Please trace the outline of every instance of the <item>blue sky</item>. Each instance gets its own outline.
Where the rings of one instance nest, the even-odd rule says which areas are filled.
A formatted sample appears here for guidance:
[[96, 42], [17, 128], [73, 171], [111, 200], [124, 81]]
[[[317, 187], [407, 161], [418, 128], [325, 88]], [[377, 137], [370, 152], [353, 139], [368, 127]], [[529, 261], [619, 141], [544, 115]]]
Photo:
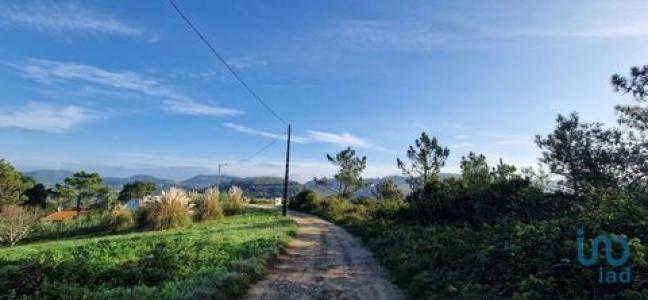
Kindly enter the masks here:
[[[204, 33], [218, 51], [270, 106], [293, 124], [295, 140], [291, 174], [298, 181], [334, 173], [324, 156], [349, 145], [368, 158], [367, 177], [398, 174], [395, 161], [424, 129], [452, 150], [445, 172], [457, 172], [459, 158], [471, 151], [483, 153], [493, 162], [500, 158], [520, 166], [536, 165], [539, 152], [533, 142], [533, 135], [551, 131], [556, 114], [578, 111], [585, 120], [615, 124], [614, 105], [631, 101], [613, 93], [608, 81], [612, 73], [625, 73], [631, 65], [645, 64], [648, 51], [648, 5], [643, 1], [389, 1], [177, 1], [178, 5]], [[201, 173], [213, 173], [218, 163], [229, 162], [225, 174], [244, 176], [261, 175], [282, 176], [284, 145], [278, 142], [250, 161], [241, 162], [286, 129], [253, 99], [199, 41], [166, 1], [0, 1], [0, 154], [22, 170], [45, 169], [91, 170], [118, 177], [142, 173], [178, 179]]]

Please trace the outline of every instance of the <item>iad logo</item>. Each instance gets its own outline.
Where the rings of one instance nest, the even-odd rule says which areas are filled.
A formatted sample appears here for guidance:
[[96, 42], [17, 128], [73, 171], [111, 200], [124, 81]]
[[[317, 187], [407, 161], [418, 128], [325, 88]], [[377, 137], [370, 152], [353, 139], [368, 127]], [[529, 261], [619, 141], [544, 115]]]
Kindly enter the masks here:
[[[630, 283], [631, 279], [631, 267], [619, 268], [628, 262], [630, 255], [630, 248], [626, 238], [616, 235], [604, 236], [606, 235], [599, 235], [592, 240], [590, 250], [590, 257], [586, 259], [585, 251], [584, 231], [582, 227], [577, 230], [577, 257], [580, 264], [587, 267], [595, 265], [599, 260], [600, 246], [604, 246], [606, 263], [612, 268], [605, 270], [602, 265], [599, 268], [599, 283]], [[622, 250], [620, 257], [614, 257], [613, 248], [614, 243], [618, 244]]]

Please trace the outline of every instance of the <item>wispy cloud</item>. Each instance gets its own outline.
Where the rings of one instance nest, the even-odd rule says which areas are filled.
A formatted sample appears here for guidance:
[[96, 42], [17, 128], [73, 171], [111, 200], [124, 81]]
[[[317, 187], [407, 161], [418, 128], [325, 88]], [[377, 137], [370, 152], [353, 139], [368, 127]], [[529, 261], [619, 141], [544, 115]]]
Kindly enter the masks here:
[[87, 110], [81, 107], [75, 106], [55, 106], [37, 102], [28, 102], [25, 106], [11, 110], [0, 111], [0, 128], [16, 128], [39, 131], [59, 133], [67, 131], [82, 123], [86, 122], [95, 118], [95, 116]]
[[[103, 14], [88, 8], [79, 6], [75, 4], [64, 4], [53, 2], [45, 4], [41, 3], [35, 5], [18, 8], [5, 7], [0, 13], [0, 18], [12, 24], [31, 27], [36, 29], [57, 32], [78, 32], [98, 34], [106, 34], [126, 36], [144, 36], [147, 32], [141, 28], [109, 15]], [[152, 35], [148, 40], [159, 40], [158, 35]]]
[[23, 76], [47, 84], [56, 84], [62, 82], [79, 82], [85, 84], [92, 84], [104, 88], [108, 88], [120, 91], [128, 91], [158, 98], [162, 100], [163, 108], [168, 111], [181, 114], [205, 116], [231, 116], [243, 114], [242, 110], [217, 106], [199, 101], [192, 98], [172, 87], [165, 85], [158, 80], [134, 72], [120, 71], [110, 71], [94, 66], [77, 63], [37, 59], [29, 59], [21, 63], [10, 65], [22, 72]]
[[508, 1], [493, 3], [489, 3], [487, 8], [480, 4], [472, 4], [468, 6], [460, 4], [434, 5], [427, 7], [419, 7], [400, 19], [383, 18], [379, 19], [345, 19], [332, 22], [321, 34], [326, 39], [344, 47], [351, 48], [396, 51], [426, 51], [451, 48], [468, 49], [521, 45], [509, 42], [522, 40], [541, 45], [549, 45], [585, 39], [606, 41], [611, 39], [648, 38], [648, 9], [643, 1], [633, 1], [620, 6], [617, 2], [603, 1], [586, 1], [527, 3], [523, 5]]
[[[329, 144], [341, 147], [354, 147], [371, 149], [386, 152], [394, 152], [358, 136], [348, 133], [336, 133], [313, 130], [307, 130], [305, 135], [292, 135], [291, 140], [300, 144], [315, 144], [319, 143], [324, 144]], [[235, 131], [247, 134], [271, 138], [276, 138], [284, 140], [287, 138], [285, 134], [278, 134], [228, 122], [222, 124], [222, 125]]]
[[309, 139], [315, 142], [334, 144], [335, 145], [344, 147], [348, 146], [355, 147], [367, 148], [372, 146], [371, 143], [364, 139], [349, 133], [335, 133], [327, 132], [312, 130], [307, 130]]

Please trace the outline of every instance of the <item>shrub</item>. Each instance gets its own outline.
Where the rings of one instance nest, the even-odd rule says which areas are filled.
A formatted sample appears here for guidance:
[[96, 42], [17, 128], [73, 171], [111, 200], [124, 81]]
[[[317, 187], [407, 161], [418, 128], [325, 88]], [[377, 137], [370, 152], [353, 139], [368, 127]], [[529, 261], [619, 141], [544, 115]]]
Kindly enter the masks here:
[[29, 209], [11, 204], [0, 207], [0, 243], [7, 244], [13, 247], [17, 242], [30, 236], [36, 226], [39, 222], [41, 215], [40, 210], [36, 209]]
[[150, 202], [141, 208], [141, 224], [146, 228], [154, 230], [169, 229], [187, 225], [190, 221], [189, 198], [184, 190], [176, 188], [172, 188], [162, 192], [161, 198], [157, 201]]
[[106, 226], [111, 230], [125, 230], [134, 227], [135, 223], [135, 218], [134, 220], [133, 213], [128, 209], [127, 209], [125, 205], [118, 205], [107, 215]]
[[289, 208], [293, 210], [309, 211], [313, 210], [317, 208], [315, 204], [319, 199], [319, 195], [315, 192], [311, 190], [305, 190], [300, 192], [289, 200]]
[[229, 190], [227, 200], [223, 204], [223, 211], [225, 215], [231, 215], [238, 214], [242, 212], [244, 208], [245, 200], [244, 202], [243, 192], [240, 188], [236, 186], [232, 186]]
[[194, 218], [198, 221], [202, 221], [209, 220], [218, 219], [223, 217], [223, 209], [220, 202], [220, 193], [217, 187], [207, 189], [203, 194], [195, 194], [193, 200], [195, 205], [194, 210]]

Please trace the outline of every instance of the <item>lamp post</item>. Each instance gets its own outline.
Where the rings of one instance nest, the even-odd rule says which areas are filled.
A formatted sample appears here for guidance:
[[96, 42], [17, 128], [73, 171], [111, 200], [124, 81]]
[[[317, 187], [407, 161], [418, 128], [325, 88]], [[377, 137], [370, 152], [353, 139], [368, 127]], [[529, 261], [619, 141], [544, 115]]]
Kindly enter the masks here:
[[228, 165], [227, 163], [221, 163], [223, 164], [218, 164], [218, 169], [217, 186], [220, 191], [221, 177], [221, 168]]

